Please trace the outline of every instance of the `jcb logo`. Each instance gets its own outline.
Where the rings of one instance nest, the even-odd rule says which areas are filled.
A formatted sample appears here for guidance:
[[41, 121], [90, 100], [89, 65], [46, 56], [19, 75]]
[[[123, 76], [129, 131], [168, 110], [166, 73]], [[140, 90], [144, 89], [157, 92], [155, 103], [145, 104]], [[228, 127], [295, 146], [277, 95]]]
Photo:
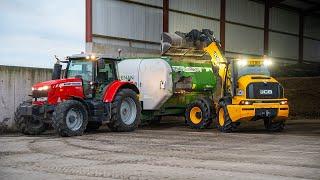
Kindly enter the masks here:
[[260, 94], [265, 95], [271, 95], [272, 94], [272, 90], [260, 90]]

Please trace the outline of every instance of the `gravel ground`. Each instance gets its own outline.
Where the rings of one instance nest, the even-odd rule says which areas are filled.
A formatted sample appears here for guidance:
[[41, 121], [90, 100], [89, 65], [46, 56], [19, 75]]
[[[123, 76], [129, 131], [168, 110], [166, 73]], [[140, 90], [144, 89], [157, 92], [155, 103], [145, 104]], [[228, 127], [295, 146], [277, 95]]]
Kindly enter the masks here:
[[1, 135], [0, 140], [0, 179], [133, 179], [247, 179], [320, 179], [320, 119], [299, 119], [288, 121], [287, 129], [281, 133], [269, 133], [264, 130], [260, 121], [244, 125], [236, 133], [226, 134], [220, 133], [215, 129], [209, 129], [202, 131], [198, 131], [187, 128], [180, 122], [163, 123], [156, 127], [144, 127], [132, 133], [112, 133], [103, 128], [95, 133], [90, 133], [79, 137], [63, 138], [58, 137], [52, 132], [36, 137], [13, 134]]

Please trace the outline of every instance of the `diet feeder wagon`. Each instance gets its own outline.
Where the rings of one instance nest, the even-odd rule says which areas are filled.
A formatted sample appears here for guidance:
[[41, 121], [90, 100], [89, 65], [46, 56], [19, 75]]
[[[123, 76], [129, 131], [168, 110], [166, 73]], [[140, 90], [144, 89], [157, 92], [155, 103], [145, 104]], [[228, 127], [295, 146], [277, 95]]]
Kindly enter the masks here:
[[120, 80], [131, 82], [138, 87], [140, 94], [140, 99], [142, 106], [142, 120], [154, 121], [158, 122], [162, 116], [172, 115], [177, 116], [182, 116], [186, 115], [186, 122], [193, 128], [204, 128], [210, 126], [214, 114], [213, 109], [212, 95], [215, 90], [216, 84], [216, 79], [212, 72], [210, 61], [207, 60], [180, 58], [175, 59], [171, 57], [163, 57], [161, 58], [129, 59], [124, 59], [118, 63], [119, 74]]

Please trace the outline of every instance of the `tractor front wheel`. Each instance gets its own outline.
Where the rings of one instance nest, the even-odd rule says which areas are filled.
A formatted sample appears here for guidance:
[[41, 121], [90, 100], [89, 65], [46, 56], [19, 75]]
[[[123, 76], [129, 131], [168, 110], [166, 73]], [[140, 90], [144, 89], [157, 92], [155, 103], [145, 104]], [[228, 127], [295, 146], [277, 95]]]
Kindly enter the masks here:
[[138, 126], [140, 122], [141, 112], [141, 105], [140, 103], [136, 92], [130, 89], [121, 89], [116, 95], [113, 102], [112, 103], [112, 107], [111, 114], [112, 112], [110, 123], [108, 123], [108, 127], [113, 131], [118, 132], [126, 132], [135, 130]]
[[26, 106], [30, 106], [32, 104], [31, 101], [26, 101], [22, 103], [21, 103], [16, 110], [14, 118], [17, 129], [24, 134], [29, 135], [38, 135], [42, 133], [46, 130], [44, 122], [38, 119], [36, 119], [31, 116], [23, 116], [22, 113], [22, 107]]
[[59, 135], [64, 137], [73, 136], [81, 136], [84, 132], [88, 123], [88, 113], [86, 108], [80, 101], [74, 100], [67, 100], [58, 104], [53, 114], [53, 126], [56, 131]]

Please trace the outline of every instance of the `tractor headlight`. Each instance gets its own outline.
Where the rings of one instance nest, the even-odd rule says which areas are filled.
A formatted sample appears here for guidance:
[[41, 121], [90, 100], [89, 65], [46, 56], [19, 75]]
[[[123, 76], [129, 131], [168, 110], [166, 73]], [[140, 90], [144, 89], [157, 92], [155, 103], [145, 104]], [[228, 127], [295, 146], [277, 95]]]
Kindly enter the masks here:
[[50, 89], [50, 86], [47, 85], [37, 88], [32, 87], [31, 90], [34, 91], [46, 91]]
[[254, 103], [251, 101], [244, 100], [240, 102], [240, 105], [250, 105]]
[[283, 105], [287, 105], [288, 103], [288, 101], [286, 100], [284, 100], [279, 102], [281, 103], [279, 104]]
[[240, 61], [239, 59], [237, 63], [238, 65], [239, 66], [246, 66], [248, 64], [248, 60], [246, 59], [240, 59]]
[[36, 90], [41, 91], [45, 91], [49, 89], [51, 87], [47, 86], [44, 86], [40, 87]]
[[87, 60], [96, 60], [96, 56], [94, 55], [89, 55], [85, 57]]
[[43, 97], [47, 97], [48, 95], [48, 91], [51, 87], [52, 86], [44, 85], [46, 86], [37, 87], [39, 88], [32, 87], [32, 96], [35, 98]]
[[272, 65], [273, 62], [269, 59], [264, 59], [263, 63], [265, 66], [269, 66]]

